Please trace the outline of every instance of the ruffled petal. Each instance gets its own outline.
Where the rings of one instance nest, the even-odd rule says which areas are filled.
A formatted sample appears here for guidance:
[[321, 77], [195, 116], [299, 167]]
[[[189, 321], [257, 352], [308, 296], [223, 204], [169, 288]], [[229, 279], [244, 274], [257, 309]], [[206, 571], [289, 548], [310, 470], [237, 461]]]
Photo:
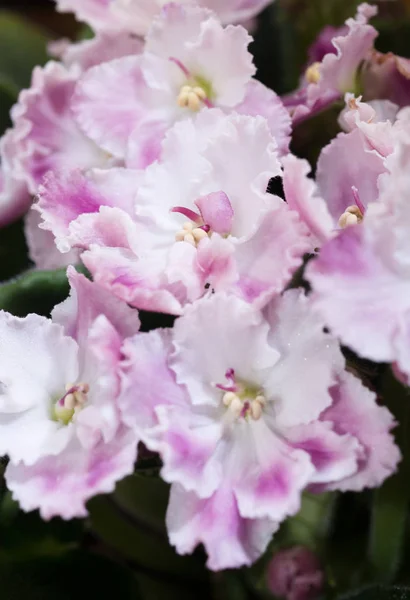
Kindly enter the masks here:
[[170, 330], [156, 330], [148, 333], [141, 333], [125, 341], [122, 351], [123, 357], [121, 371], [121, 392], [118, 402], [124, 422], [137, 430], [143, 439], [158, 422], [156, 414], [156, 407], [163, 405], [169, 405], [183, 406], [187, 404], [187, 397], [182, 387], [175, 382], [175, 375], [168, 365], [168, 361], [172, 350], [171, 335]]
[[86, 503], [93, 496], [114, 491], [116, 482], [133, 472], [137, 451], [137, 440], [133, 432], [124, 428], [119, 430], [115, 439], [109, 444], [100, 443], [90, 451], [86, 451], [75, 441], [59, 456], [45, 458], [28, 467], [21, 463], [8, 465], [6, 473], [7, 485], [22, 509], [27, 512], [38, 509], [42, 518], [48, 520], [56, 516], [68, 519], [88, 516]]
[[119, 158], [125, 158], [127, 150], [128, 139], [133, 130], [145, 116], [147, 110], [146, 105], [153, 109], [153, 100], [150, 91], [145, 82], [141, 68], [141, 60], [139, 56], [128, 56], [94, 67], [86, 72], [80, 80], [76, 88], [76, 92], [72, 102], [72, 108], [77, 122], [86, 135], [108, 152]]
[[26, 464], [32, 464], [41, 456], [58, 453], [66, 444], [72, 433], [71, 427], [60, 427], [50, 416], [53, 404], [65, 393], [65, 384], [77, 380], [79, 372], [78, 357], [78, 347], [75, 341], [65, 336], [62, 327], [40, 316], [33, 314], [21, 319], [2, 312], [0, 316], [0, 379], [1, 383], [0, 398], [0, 453], [9, 455], [14, 462], [23, 460]]
[[315, 471], [310, 480], [312, 484], [335, 482], [345, 479], [357, 472], [359, 460], [363, 457], [363, 450], [358, 440], [352, 435], [334, 432], [332, 428], [332, 423], [318, 421], [308, 424], [289, 429], [286, 434], [288, 442], [294, 447], [306, 452], [315, 468]]
[[222, 294], [216, 294], [204, 298], [185, 308], [183, 317], [177, 320], [174, 327], [174, 342], [175, 352], [171, 361], [171, 367], [175, 371], [178, 383], [185, 385], [189, 393], [192, 403], [196, 405], [219, 405], [222, 393], [214, 386], [225, 383], [225, 374], [230, 369], [234, 369], [236, 376], [245, 381], [259, 381], [262, 372], [275, 364], [278, 359], [278, 353], [267, 344], [268, 325], [264, 323], [260, 314], [240, 299]]
[[233, 287], [233, 291], [248, 302], [253, 303], [260, 307], [264, 305], [275, 295], [281, 293], [295, 271], [301, 266], [304, 254], [312, 248], [307, 227], [300, 221], [295, 213], [289, 210], [287, 205], [283, 204], [277, 208], [267, 211], [263, 214], [253, 236], [243, 243], [233, 240], [235, 251], [234, 257], [238, 274], [238, 278]]
[[144, 310], [160, 312], [177, 315], [181, 313], [182, 307], [180, 301], [177, 297], [180, 290], [175, 289], [175, 294], [167, 288], [167, 282], [164, 276], [164, 260], [155, 256], [138, 259], [133, 252], [120, 248], [105, 248], [96, 246], [83, 253], [82, 260], [92, 274], [95, 281], [132, 306]]
[[13, 165], [16, 176], [26, 182], [31, 193], [35, 194], [44, 175], [50, 170], [57, 171], [78, 168], [86, 169], [91, 167], [106, 166], [109, 162], [109, 157], [102, 151], [80, 131], [73, 117], [71, 103], [76, 83], [80, 74], [77, 68], [67, 69], [61, 63], [49, 62], [44, 68], [36, 67], [33, 72], [31, 88], [21, 91], [17, 105], [13, 107], [11, 115], [14, 124], [13, 136], [16, 149]]
[[332, 406], [324, 412], [321, 419], [332, 422], [334, 431], [341, 435], [348, 434], [357, 438], [363, 449], [356, 471], [348, 477], [329, 484], [325, 489], [332, 489], [360, 491], [366, 488], [379, 487], [385, 479], [394, 473], [401, 458], [400, 452], [390, 431], [395, 425], [394, 418], [386, 407], [378, 406], [375, 394], [362, 385], [361, 380], [346, 372], [341, 378], [339, 385], [333, 387], [331, 391], [334, 400]]
[[210, 499], [200, 499], [194, 494], [186, 491], [180, 486], [176, 484], [172, 486], [166, 521], [170, 540], [180, 554], [191, 553], [199, 543], [203, 543], [208, 554], [207, 567], [212, 570], [219, 570], [239, 567], [252, 564], [265, 550], [273, 534], [278, 528], [278, 524], [266, 519], [246, 519], [241, 516], [233, 493], [227, 488], [221, 487]]
[[109, 170], [92, 170], [85, 175], [79, 170], [48, 174], [39, 190], [39, 199], [34, 208], [40, 212], [43, 219], [42, 228], [51, 231], [55, 236], [56, 244], [60, 251], [67, 252], [75, 245], [80, 245], [75, 237], [70, 240], [70, 225], [77, 219], [89, 214], [98, 213], [101, 206], [110, 206], [117, 207], [129, 214], [133, 214], [134, 200], [140, 179], [139, 173], [131, 170], [113, 168]]
[[70, 287], [70, 295], [65, 301], [54, 308], [52, 314], [53, 321], [63, 326], [66, 334], [75, 339], [79, 343], [86, 338], [93, 323], [100, 315], [104, 315], [114, 327], [121, 337], [125, 338], [133, 335], [138, 332], [140, 325], [137, 311], [131, 308], [108, 292], [76, 271], [72, 266], [66, 270]]
[[263, 418], [251, 423], [249, 428], [246, 423], [241, 427], [236, 426], [234, 434], [236, 438], [235, 452], [230, 455], [230, 462], [226, 467], [226, 473], [232, 473], [232, 484], [238, 503], [240, 514], [245, 517], [252, 518], [269, 518], [280, 523], [285, 517], [295, 514], [300, 509], [301, 497], [302, 492], [314, 475], [315, 470], [308, 453], [294, 448], [274, 432]]
[[369, 224], [365, 222], [361, 225], [349, 227], [334, 239], [323, 246], [319, 257], [308, 265], [306, 275], [314, 290], [313, 300], [316, 309], [321, 313], [326, 324], [330, 326], [334, 334], [340, 337], [344, 344], [355, 350], [359, 354], [372, 360], [390, 362], [394, 360], [396, 353], [393, 341], [397, 328], [397, 316], [410, 309], [410, 283], [389, 265], [389, 245], [381, 246], [379, 241], [370, 239]]
[[[325, 198], [329, 211], [337, 222], [348, 206], [355, 205], [355, 200], [352, 189], [357, 188], [361, 204], [366, 208], [370, 203], [378, 200], [379, 194], [378, 180], [380, 175], [386, 172], [384, 158], [375, 151], [369, 150], [359, 129], [356, 129], [347, 134], [341, 133], [327, 146], [323, 149], [318, 161], [316, 179], [320, 195]], [[367, 174], [363, 178], [363, 173]]]
[[281, 359], [269, 375], [265, 384], [265, 394], [273, 400], [274, 426], [286, 428], [308, 423], [316, 419], [333, 402], [328, 389], [336, 382], [336, 377], [344, 368], [345, 362], [336, 339], [324, 332], [324, 321], [314, 310], [310, 301], [300, 290], [289, 290], [282, 297], [277, 299], [268, 306], [265, 311], [266, 318], [271, 328], [269, 343], [280, 353]]
[[298, 213], [301, 220], [305, 223], [313, 237], [312, 242], [313, 249], [331, 237], [331, 235], [335, 227], [334, 221], [328, 210], [325, 200], [319, 196], [317, 188], [313, 180], [308, 177], [311, 169], [309, 163], [292, 155], [288, 155], [282, 159], [283, 165], [283, 184], [286, 201], [290, 208]]
[[266, 119], [271, 133], [275, 140], [278, 148], [278, 152], [280, 156], [286, 155], [289, 150], [289, 145], [291, 137], [291, 119], [288, 112], [277, 94], [253, 78], [247, 85], [245, 97], [242, 102], [234, 107], [235, 112], [242, 114], [253, 116], [261, 116]]

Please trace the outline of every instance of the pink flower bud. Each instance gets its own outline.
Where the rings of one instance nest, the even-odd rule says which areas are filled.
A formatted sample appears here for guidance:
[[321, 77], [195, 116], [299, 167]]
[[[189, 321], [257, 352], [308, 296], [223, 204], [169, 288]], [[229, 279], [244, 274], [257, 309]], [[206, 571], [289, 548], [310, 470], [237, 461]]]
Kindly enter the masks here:
[[276, 596], [289, 600], [313, 600], [318, 597], [323, 587], [324, 579], [324, 574], [319, 561], [315, 554], [305, 547], [300, 546], [296, 546], [288, 549], [279, 551], [273, 558], [269, 565], [267, 574], [268, 586], [269, 590]]

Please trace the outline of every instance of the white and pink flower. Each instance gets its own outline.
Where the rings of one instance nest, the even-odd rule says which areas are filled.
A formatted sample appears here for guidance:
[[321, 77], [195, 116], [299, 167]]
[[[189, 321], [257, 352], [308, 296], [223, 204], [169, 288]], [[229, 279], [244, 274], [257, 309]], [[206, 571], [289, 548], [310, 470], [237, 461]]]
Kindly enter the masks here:
[[388, 172], [381, 179], [381, 189], [379, 201], [368, 207], [366, 218], [359, 227], [349, 228], [323, 247], [319, 257], [309, 265], [307, 273], [313, 288], [315, 304], [332, 330], [343, 342], [361, 355], [375, 361], [388, 362], [398, 362], [401, 370], [410, 376], [410, 363], [407, 356], [410, 287], [409, 270], [410, 258], [408, 242], [409, 213], [408, 192], [409, 187], [410, 141], [407, 128], [401, 128], [408, 118], [408, 109], [404, 109], [399, 115], [397, 123], [395, 150], [386, 160]]
[[186, 309], [171, 331], [157, 331], [137, 335], [124, 343], [123, 384], [120, 405], [124, 421], [137, 432], [151, 449], [159, 451], [163, 461], [162, 477], [173, 485], [167, 520], [171, 541], [181, 553], [191, 552], [198, 542], [203, 542], [208, 552], [210, 568], [218, 569], [250, 564], [264, 551], [270, 535], [284, 519], [299, 510], [303, 489], [361, 489], [378, 485], [395, 470], [400, 454], [389, 431], [395, 423], [388, 410], [377, 406], [374, 394], [365, 388], [358, 379], [344, 370], [344, 360], [336, 340], [324, 330], [322, 322], [303, 293], [293, 290], [273, 302], [261, 313], [239, 299], [221, 294], [209, 295]]
[[87, 177], [75, 172], [61, 177], [49, 176], [40, 191], [38, 206], [44, 221], [43, 227], [55, 233], [57, 246], [64, 252], [75, 246], [85, 249], [81, 258], [98, 283], [137, 308], [179, 314], [185, 304], [201, 297], [209, 286], [216, 290], [227, 290], [260, 305], [282, 291], [310, 247], [309, 231], [281, 199], [266, 192], [270, 179], [281, 174], [274, 140], [264, 119], [234, 114], [227, 116], [217, 110], [201, 112], [195, 120], [182, 121], [169, 131], [163, 143], [161, 160], [141, 172], [117, 169], [91, 172]]
[[239, 26], [224, 27], [210, 11], [194, 6], [169, 4], [154, 21], [147, 37], [144, 52], [140, 55], [126, 57], [97, 66], [86, 72], [78, 84], [72, 107], [82, 131], [101, 147], [134, 168], [144, 168], [159, 157], [162, 137], [176, 121], [194, 116], [201, 109], [218, 107], [228, 112], [234, 111], [245, 114], [266, 116], [281, 153], [286, 153], [289, 144], [290, 118], [277, 95], [252, 78], [255, 72], [252, 56], [247, 49], [251, 39], [246, 30]]
[[115, 482], [132, 472], [136, 454], [137, 439], [135, 434], [122, 423], [117, 403], [120, 390], [120, 373], [121, 347], [125, 336], [134, 335], [139, 328], [138, 315], [71, 268], [68, 272], [72, 290], [71, 296], [54, 310], [52, 320], [32, 314], [22, 319], [3, 312], [0, 316], [1, 341], [0, 452], [9, 456], [10, 462], [6, 471], [7, 485], [24, 510], [38, 509], [45, 520], [57, 515], [67, 519], [87, 515], [85, 504], [91, 496], [113, 490]]

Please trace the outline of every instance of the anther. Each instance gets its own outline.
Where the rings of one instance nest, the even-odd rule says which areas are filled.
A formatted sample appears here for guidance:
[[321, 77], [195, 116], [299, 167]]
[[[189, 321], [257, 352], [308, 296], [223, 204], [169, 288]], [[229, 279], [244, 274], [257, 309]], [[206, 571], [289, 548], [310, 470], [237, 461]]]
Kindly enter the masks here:
[[320, 81], [321, 77], [320, 68], [321, 64], [320, 62], [316, 62], [314, 63], [308, 67], [305, 73], [305, 77], [308, 83], [317, 83]]
[[199, 111], [203, 103], [207, 100], [207, 96], [205, 91], [202, 87], [185, 85], [181, 89], [177, 99], [177, 104], [182, 108], [188, 108], [192, 111], [195, 112]]
[[338, 223], [340, 227], [344, 229], [349, 226], [358, 224], [358, 223], [362, 222], [363, 218], [363, 214], [358, 206], [353, 205], [348, 207], [339, 219]]
[[237, 397], [237, 395], [233, 392], [226, 392], [223, 397], [223, 404], [228, 408]]

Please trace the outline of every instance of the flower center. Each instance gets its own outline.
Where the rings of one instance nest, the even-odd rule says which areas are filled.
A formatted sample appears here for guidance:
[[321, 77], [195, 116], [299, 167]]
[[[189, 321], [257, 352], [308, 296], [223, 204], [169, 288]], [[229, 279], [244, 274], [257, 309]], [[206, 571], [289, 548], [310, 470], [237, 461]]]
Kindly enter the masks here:
[[363, 214], [359, 208], [359, 207], [352, 205], [347, 207], [344, 213], [340, 217], [338, 222], [339, 226], [343, 229], [349, 226], [359, 224], [363, 219]]
[[203, 103], [207, 100], [207, 96], [205, 91], [202, 87], [198, 86], [185, 85], [182, 86], [179, 94], [177, 100], [178, 105], [182, 108], [189, 108], [191, 111], [195, 112], [199, 111]]
[[195, 247], [197, 247], [200, 241], [205, 238], [210, 236], [210, 230], [209, 226], [205, 225], [200, 227], [196, 226], [191, 222], [185, 222], [181, 230], [178, 231], [175, 236], [176, 241], [184, 241], [189, 243]]
[[266, 401], [264, 394], [262, 389], [258, 387], [235, 378], [235, 374], [233, 369], [229, 369], [225, 375], [227, 380], [229, 381], [229, 385], [218, 384], [215, 386], [225, 392], [222, 397], [222, 402], [232, 416], [236, 419], [243, 418], [247, 420], [251, 419], [256, 421], [261, 418]]
[[181, 86], [177, 99], [177, 104], [182, 108], [187, 108], [196, 113], [204, 105], [211, 109], [214, 106], [210, 99], [212, 96], [212, 85], [202, 77], [193, 75], [189, 70], [179, 59], [172, 57], [168, 58], [172, 62], [182, 71], [186, 78], [185, 84]]
[[177, 241], [185, 241], [196, 247], [197, 247], [200, 241], [205, 238], [211, 236], [211, 230], [210, 226], [204, 223], [201, 215], [190, 209], [178, 206], [172, 208], [171, 212], [179, 213], [187, 217], [190, 221], [185, 222], [180, 230], [176, 232], [175, 239]]
[[66, 384], [66, 393], [52, 406], [52, 419], [67, 426], [72, 421], [74, 417], [84, 406], [88, 399], [89, 385], [81, 382], [77, 384]]
[[305, 77], [308, 83], [318, 83], [320, 80], [321, 76], [320, 69], [321, 64], [320, 62], [316, 62], [314, 63], [308, 67], [305, 73]]

